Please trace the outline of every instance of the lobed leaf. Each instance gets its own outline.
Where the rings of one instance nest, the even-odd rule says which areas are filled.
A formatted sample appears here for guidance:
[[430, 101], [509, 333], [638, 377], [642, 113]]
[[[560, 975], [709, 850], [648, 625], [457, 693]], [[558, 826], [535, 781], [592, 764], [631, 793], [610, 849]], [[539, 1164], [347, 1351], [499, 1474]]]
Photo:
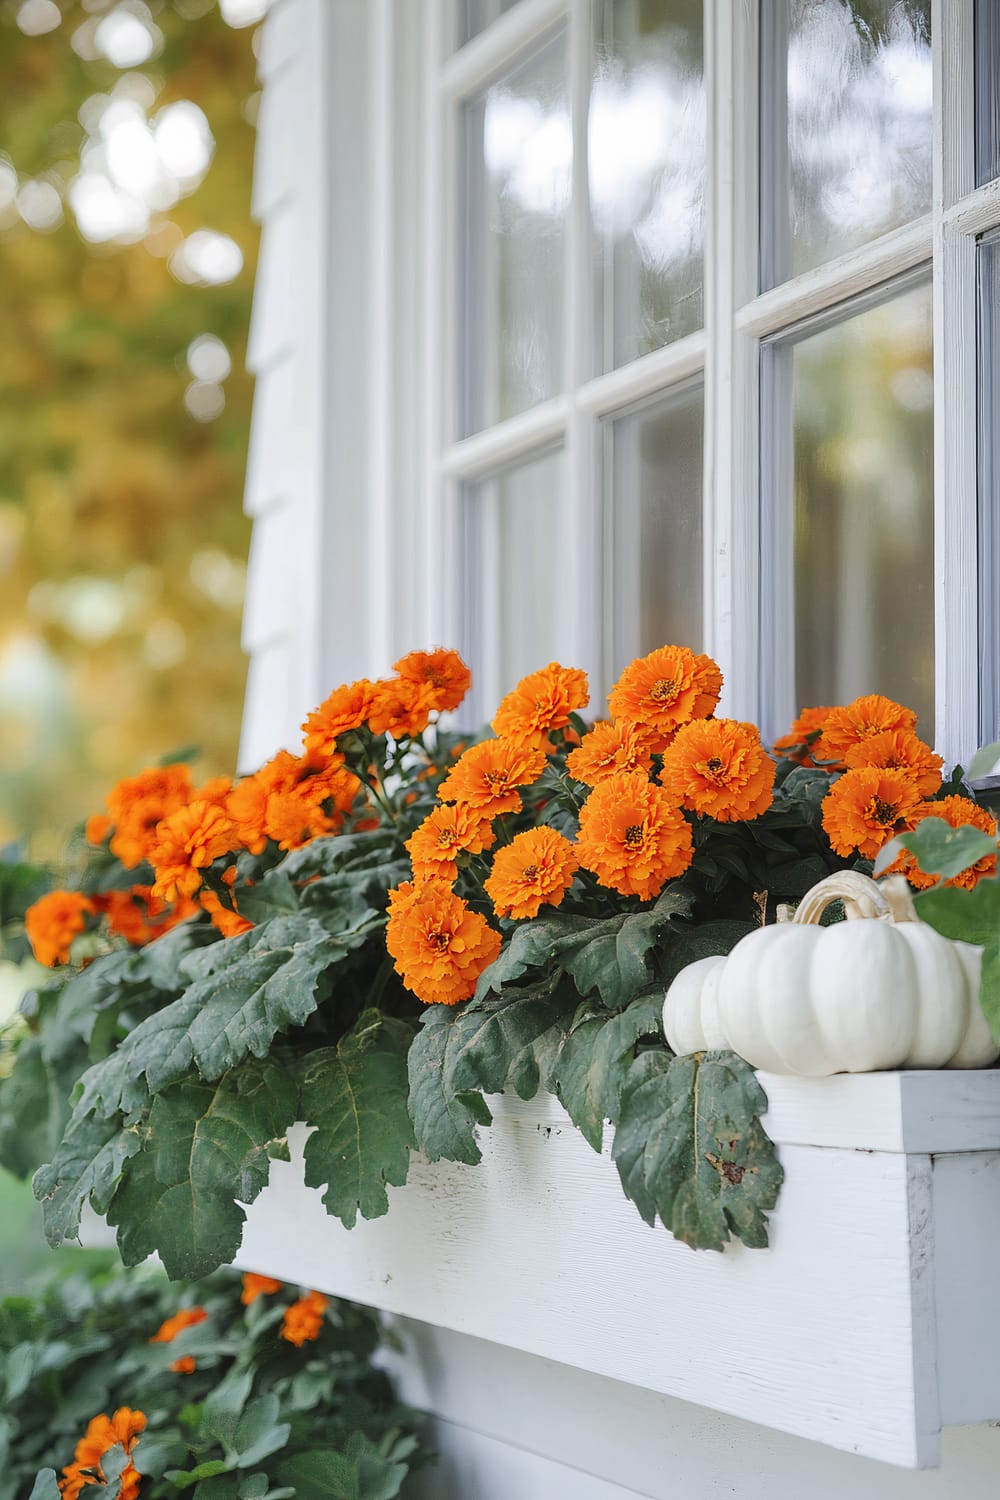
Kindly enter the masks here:
[[322, 1198], [329, 1212], [351, 1229], [359, 1213], [368, 1220], [388, 1211], [387, 1185], [401, 1186], [406, 1182], [410, 1151], [416, 1142], [408, 1110], [407, 1051], [414, 1032], [408, 1024], [367, 1010], [337, 1046], [312, 1053], [306, 1063], [302, 1081], [302, 1117], [318, 1127], [305, 1146], [305, 1182], [310, 1186], [327, 1188]]
[[875, 862], [875, 874], [880, 874], [897, 858], [901, 849], [909, 850], [921, 871], [948, 880], [974, 865], [983, 857], [997, 852], [997, 839], [969, 824], [954, 827], [944, 818], [928, 817], [921, 820], [913, 830], [899, 835], [880, 851]]
[[108, 1222], [119, 1227], [118, 1244], [124, 1263], [131, 1266], [158, 1252], [170, 1279], [199, 1277], [232, 1260], [240, 1245], [245, 1214], [241, 1204], [252, 1203], [269, 1178], [269, 1146], [283, 1135], [298, 1113], [298, 1090], [288, 1071], [267, 1060], [233, 1069], [212, 1085], [186, 1079], [153, 1099], [141, 1152], [132, 1157], [107, 1210]]
[[767, 1100], [750, 1066], [731, 1052], [713, 1052], [673, 1058], [663, 1051], [642, 1052], [631, 1065], [622, 1094], [621, 1113], [612, 1151], [625, 1192], [650, 1226], [658, 1216], [675, 1237], [696, 1248], [723, 1249], [732, 1233], [753, 1249], [767, 1246], [766, 1211], [774, 1206], [784, 1174], [759, 1120]]
[[33, 1180], [33, 1192], [42, 1203], [44, 1231], [49, 1244], [54, 1247], [78, 1237], [82, 1207], [90, 1199], [98, 1212], [105, 1211], [120, 1180], [126, 1164], [142, 1147], [138, 1130], [124, 1126], [119, 1118], [80, 1114], [72, 1119], [51, 1162], [38, 1169]]
[[602, 1151], [604, 1121], [617, 1122], [622, 1092], [635, 1052], [635, 1043], [643, 1036], [662, 1036], [663, 993], [658, 989], [629, 1005], [626, 1010], [610, 1016], [605, 1012], [584, 1015], [567, 1036], [554, 1065], [555, 1091], [574, 1123], [595, 1151]]

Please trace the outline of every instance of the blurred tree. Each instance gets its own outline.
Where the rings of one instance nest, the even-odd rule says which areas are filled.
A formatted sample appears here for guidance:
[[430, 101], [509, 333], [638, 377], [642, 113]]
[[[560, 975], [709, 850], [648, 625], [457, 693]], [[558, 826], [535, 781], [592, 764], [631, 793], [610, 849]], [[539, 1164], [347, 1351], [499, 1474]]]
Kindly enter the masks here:
[[244, 364], [256, 243], [249, 212], [256, 98], [254, 46], [262, 0], [129, 0], [0, 0], [0, 592], [0, 842], [23, 837], [36, 857], [57, 856], [69, 827], [99, 806], [109, 785], [181, 745], [200, 745], [204, 775], [233, 770], [245, 672], [238, 635], [249, 530], [241, 505], [252, 389]]

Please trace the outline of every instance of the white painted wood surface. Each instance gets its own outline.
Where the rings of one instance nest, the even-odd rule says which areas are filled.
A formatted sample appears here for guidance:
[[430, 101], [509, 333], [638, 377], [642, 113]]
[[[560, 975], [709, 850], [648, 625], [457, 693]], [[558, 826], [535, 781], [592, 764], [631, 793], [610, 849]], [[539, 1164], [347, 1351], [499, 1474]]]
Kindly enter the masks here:
[[[940, 1423], [1000, 1418], [997, 1359], [1000, 1307], [977, 1306], [973, 1290], [950, 1285], [962, 1263], [962, 1244], [994, 1228], [980, 1188], [995, 1153], [970, 1151], [945, 1159], [947, 1180], [936, 1201], [934, 1154], [970, 1144], [983, 1125], [992, 1139], [1000, 1116], [1000, 1074], [928, 1075], [871, 1075], [868, 1089], [824, 1087], [858, 1080], [765, 1079], [773, 1103], [767, 1122], [779, 1144], [786, 1178], [766, 1253], [733, 1246], [723, 1255], [695, 1252], [643, 1224], [623, 1196], [612, 1162], [592, 1153], [554, 1100], [496, 1099], [495, 1126], [482, 1134], [484, 1161], [478, 1169], [414, 1159], [408, 1187], [390, 1191], [390, 1215], [347, 1232], [326, 1215], [318, 1193], [303, 1188], [299, 1164], [273, 1163], [271, 1184], [250, 1210], [240, 1264], [501, 1345], [900, 1465], [918, 1467], [938, 1462]], [[938, 1364], [939, 1320], [955, 1320]], [[848, 1110], [866, 1124], [860, 1136], [838, 1118]], [[988, 1252], [980, 1246], [970, 1263], [982, 1267]]]

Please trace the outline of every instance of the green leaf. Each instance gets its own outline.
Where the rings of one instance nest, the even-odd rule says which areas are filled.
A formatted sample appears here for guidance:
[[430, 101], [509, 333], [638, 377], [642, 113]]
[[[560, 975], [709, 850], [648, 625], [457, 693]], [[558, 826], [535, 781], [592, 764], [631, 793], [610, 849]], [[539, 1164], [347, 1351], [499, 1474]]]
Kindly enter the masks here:
[[211, 1478], [229, 1471], [230, 1466], [224, 1460], [212, 1459], [199, 1464], [194, 1469], [188, 1470], [173, 1469], [168, 1471], [165, 1477], [177, 1488], [186, 1488], [204, 1479]]
[[593, 1149], [599, 1153], [602, 1149], [604, 1121], [617, 1121], [622, 1089], [635, 1053], [635, 1044], [641, 1036], [662, 1036], [663, 993], [658, 990], [635, 1001], [623, 1012], [610, 1016], [605, 1013], [588, 1016], [572, 1029], [557, 1058], [554, 1069], [556, 1092], [571, 1118]]
[[55, 1471], [49, 1467], [38, 1471], [28, 1500], [62, 1500]]
[[105, 1212], [128, 1161], [141, 1149], [141, 1139], [134, 1129], [124, 1127], [119, 1118], [106, 1119], [93, 1115], [77, 1115], [72, 1119], [51, 1163], [39, 1168], [33, 1179], [33, 1193], [42, 1203], [45, 1234], [50, 1245], [54, 1247], [78, 1237], [81, 1212], [86, 1200], [91, 1199], [98, 1212]]
[[394, 1500], [408, 1474], [408, 1465], [390, 1462], [359, 1434], [345, 1455], [331, 1451], [313, 1451], [296, 1455], [280, 1467], [279, 1474], [282, 1481], [295, 1486], [296, 1500]]
[[409, 1025], [368, 1010], [336, 1047], [313, 1052], [306, 1062], [302, 1083], [302, 1118], [318, 1127], [305, 1145], [305, 1181], [312, 1187], [327, 1186], [322, 1199], [328, 1211], [351, 1229], [359, 1213], [368, 1220], [388, 1212], [387, 1185], [401, 1186], [406, 1182], [410, 1150], [416, 1144], [407, 1105], [407, 1053], [413, 1033]]
[[90, 1068], [82, 1079], [77, 1108], [109, 1114], [143, 1107], [147, 1089], [156, 1094], [188, 1073], [194, 1063], [205, 1080], [212, 1081], [247, 1056], [265, 1057], [277, 1033], [301, 1024], [316, 1010], [322, 976], [356, 942], [346, 939], [338, 947], [323, 926], [309, 916], [279, 917], [249, 932], [188, 956], [183, 967], [192, 982], [180, 998], [148, 1018], [126, 1037], [110, 1057]]
[[971, 759], [966, 775], [970, 781], [976, 781], [989, 776], [1000, 759], [1000, 740], [979, 748]]
[[269, 1169], [268, 1145], [283, 1136], [297, 1114], [298, 1091], [289, 1073], [270, 1061], [234, 1069], [212, 1086], [186, 1080], [154, 1099], [147, 1126], [143, 1151], [132, 1159], [107, 1211], [108, 1222], [119, 1227], [118, 1244], [124, 1262], [131, 1266], [158, 1252], [170, 1279], [197, 1278], [232, 1260], [240, 1245], [245, 1214], [240, 1204], [252, 1202], [267, 1182]]
[[241, 1416], [234, 1436], [233, 1447], [237, 1468], [248, 1468], [281, 1449], [286, 1445], [291, 1430], [290, 1423], [279, 1423], [280, 1402], [276, 1394], [270, 1393], [251, 1402]]
[[80, 1066], [87, 1060], [68, 1052], [56, 1065], [45, 1062], [43, 1040], [28, 1035], [18, 1043], [13, 1069], [9, 1076], [0, 1078], [0, 1164], [20, 1178], [27, 1177], [54, 1154], [69, 1117], [69, 1094]]
[[413, 1124], [416, 1144], [432, 1162], [444, 1159], [475, 1165], [481, 1161], [481, 1153], [475, 1141], [475, 1125], [487, 1126], [492, 1123], [492, 1115], [478, 1090], [453, 1090], [445, 1087], [444, 1062], [455, 1017], [452, 1007], [436, 1005], [427, 1008], [422, 1015], [422, 1025], [409, 1050], [407, 1061], [409, 1085], [409, 1111]]
[[232, 1446], [239, 1421], [251, 1391], [253, 1382], [253, 1371], [238, 1371], [234, 1370], [209, 1394], [202, 1407], [201, 1426], [205, 1434], [216, 1438], [227, 1447]]
[[453, 1095], [472, 1089], [495, 1094], [511, 1084], [522, 1099], [533, 1097], [539, 1085], [539, 1071], [534, 1045], [567, 1011], [566, 998], [553, 993], [551, 985], [547, 984], [534, 990], [514, 990], [494, 1000], [480, 1002], [459, 1010], [452, 1024], [443, 1061], [443, 1087]]
[[766, 1211], [774, 1206], [783, 1175], [772, 1145], [758, 1121], [767, 1100], [752, 1070], [743, 1060], [728, 1052], [699, 1053], [672, 1059], [664, 1051], [652, 1050], [641, 1053], [632, 1064], [622, 1093], [621, 1112], [612, 1152], [626, 1193], [650, 1226], [658, 1215], [675, 1237], [694, 1247], [721, 1250], [732, 1233], [752, 1248], [767, 1246]]
[[1000, 1041], [1000, 881], [995, 878], [980, 878], [972, 888], [939, 886], [915, 896], [914, 903], [921, 919], [947, 938], [980, 946], [983, 950], [980, 1002], [994, 1038]]
[[943, 818], [926, 817], [910, 832], [899, 835], [880, 851], [875, 862], [875, 875], [880, 874], [897, 858], [901, 848], [911, 852], [921, 871], [948, 880], [977, 863], [981, 858], [997, 852], [997, 839], [968, 824], [954, 827]]

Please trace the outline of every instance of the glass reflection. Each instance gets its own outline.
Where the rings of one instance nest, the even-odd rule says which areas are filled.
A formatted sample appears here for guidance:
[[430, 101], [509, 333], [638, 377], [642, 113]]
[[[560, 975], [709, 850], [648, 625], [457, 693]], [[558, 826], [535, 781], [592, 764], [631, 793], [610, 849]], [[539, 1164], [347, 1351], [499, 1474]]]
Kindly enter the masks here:
[[564, 471], [564, 455], [559, 450], [465, 488], [462, 507], [465, 655], [473, 674], [473, 693], [463, 715], [469, 725], [487, 722], [500, 700], [523, 676], [553, 659], [569, 658], [573, 646], [563, 638], [566, 622], [561, 591], [553, 577], [553, 562], [560, 554], [558, 535]]
[[980, 241], [977, 250], [979, 320], [978, 355], [980, 401], [978, 417], [979, 523], [979, 610], [981, 685], [980, 743], [991, 743], [1000, 736], [1000, 591], [997, 580], [1000, 557], [1000, 363], [1000, 238], [995, 234]]
[[975, 87], [976, 109], [976, 182], [980, 185], [1000, 176], [1000, 0], [975, 0]]
[[566, 39], [561, 32], [518, 68], [504, 76], [464, 108], [465, 181], [464, 432], [471, 432], [521, 411], [557, 393], [563, 385], [563, 306], [565, 222], [572, 189], [572, 138], [566, 78]]
[[930, 286], [922, 286], [796, 344], [793, 355], [794, 475], [795, 679], [797, 706], [844, 703], [861, 694], [879, 692], [915, 709], [924, 738], [934, 739], [933, 438], [932, 307]]
[[589, 119], [589, 170], [592, 217], [598, 249], [599, 364], [602, 369], [614, 368], [703, 325], [703, 249], [705, 158], [705, 113], [702, 0], [603, 0], [598, 7], [598, 28]]
[[697, 385], [636, 410], [608, 424], [606, 432], [606, 483], [609, 495], [612, 621], [611, 680], [616, 678], [631, 659], [670, 642], [700, 650], [702, 639], [702, 517], [703, 389]]
[[511, 8], [518, 0], [462, 0], [460, 24], [460, 46], [483, 30], [503, 13]]
[[772, 162], [764, 164], [763, 283], [766, 287], [829, 260], [929, 211], [931, 187], [932, 108], [931, 0], [778, 0], [765, 11], [764, 59], [770, 59], [773, 79], [764, 68], [762, 139], [771, 146]]

